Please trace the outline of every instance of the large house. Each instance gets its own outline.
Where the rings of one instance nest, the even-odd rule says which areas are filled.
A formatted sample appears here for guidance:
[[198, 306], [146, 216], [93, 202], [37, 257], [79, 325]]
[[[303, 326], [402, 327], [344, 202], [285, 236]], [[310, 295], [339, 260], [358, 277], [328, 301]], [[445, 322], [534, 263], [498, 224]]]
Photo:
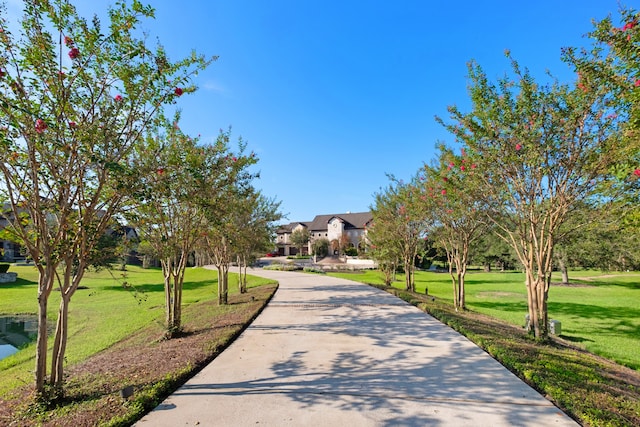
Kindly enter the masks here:
[[[10, 240], [4, 240], [0, 237], [0, 261], [9, 262], [14, 262], [17, 260], [24, 259], [24, 255], [20, 245]], [[0, 213], [0, 231], [9, 226], [10, 222], [13, 218], [13, 215], [8, 204], [6, 203], [2, 206], [2, 210]]]
[[308, 230], [310, 237], [308, 245], [302, 248], [302, 255], [310, 254], [313, 241], [324, 238], [329, 241], [331, 250], [337, 255], [338, 245], [340, 241], [349, 241], [348, 246], [355, 247], [359, 247], [363, 241], [366, 235], [367, 227], [373, 218], [371, 212], [352, 213], [348, 213], [342, 214], [335, 214], [317, 215], [312, 221], [306, 222], [293, 222], [279, 227], [277, 231], [276, 243], [278, 255], [283, 256], [296, 255], [298, 251], [297, 247], [291, 246], [290, 237], [294, 231], [304, 229]]

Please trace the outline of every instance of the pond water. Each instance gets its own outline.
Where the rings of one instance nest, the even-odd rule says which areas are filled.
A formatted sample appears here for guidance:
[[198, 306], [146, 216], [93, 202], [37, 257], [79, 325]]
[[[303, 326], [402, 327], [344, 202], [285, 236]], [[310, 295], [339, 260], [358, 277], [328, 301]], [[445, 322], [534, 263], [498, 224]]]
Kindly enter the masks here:
[[33, 341], [37, 338], [37, 326], [38, 328], [37, 316], [21, 315], [23, 316], [0, 316], [0, 360], [5, 358], [19, 351], [19, 349]]

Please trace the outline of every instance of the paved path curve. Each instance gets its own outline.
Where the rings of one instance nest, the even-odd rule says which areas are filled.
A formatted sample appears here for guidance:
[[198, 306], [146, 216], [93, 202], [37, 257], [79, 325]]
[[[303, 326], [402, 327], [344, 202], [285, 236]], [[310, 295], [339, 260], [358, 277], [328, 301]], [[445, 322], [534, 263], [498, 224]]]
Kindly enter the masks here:
[[277, 279], [280, 284], [278, 291], [264, 311], [238, 339], [211, 363], [139, 422], [138, 426], [405, 426], [577, 426], [575, 422], [467, 339], [414, 307], [383, 291], [355, 282], [319, 275], [261, 270], [253, 270], [250, 274]]

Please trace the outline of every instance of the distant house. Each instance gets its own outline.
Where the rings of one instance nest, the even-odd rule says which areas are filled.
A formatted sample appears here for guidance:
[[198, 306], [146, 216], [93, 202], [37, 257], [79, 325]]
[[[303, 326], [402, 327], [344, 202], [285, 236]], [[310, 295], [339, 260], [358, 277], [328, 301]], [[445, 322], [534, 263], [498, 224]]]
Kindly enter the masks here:
[[[20, 245], [10, 240], [4, 240], [0, 239], [0, 261], [9, 262], [14, 262], [25, 258], [23, 251]], [[0, 231], [9, 226], [11, 220], [13, 220], [13, 214], [8, 204], [4, 204], [0, 213]]]
[[330, 242], [331, 250], [337, 255], [338, 245], [341, 239], [349, 242], [346, 246], [359, 247], [365, 238], [367, 227], [373, 219], [371, 212], [362, 212], [360, 213], [331, 214], [321, 215], [317, 215], [311, 222], [295, 222], [280, 226], [276, 233], [276, 244], [278, 254], [282, 256], [296, 255], [298, 250], [290, 244], [290, 239], [291, 233], [298, 229], [306, 228], [310, 234], [310, 240], [308, 245], [302, 248], [302, 254], [310, 254], [313, 241], [324, 238]]
[[[25, 260], [26, 256], [26, 250], [19, 244], [10, 240], [2, 240], [0, 237], [0, 261], [7, 262], [13, 262]], [[136, 230], [128, 226], [108, 227], [105, 233], [108, 236], [119, 239], [124, 238], [128, 241], [135, 242], [139, 240]], [[0, 232], [10, 225], [14, 218], [9, 204], [5, 204], [0, 215]], [[127, 263], [134, 264], [139, 264], [140, 262], [135, 252], [130, 252], [127, 257]]]

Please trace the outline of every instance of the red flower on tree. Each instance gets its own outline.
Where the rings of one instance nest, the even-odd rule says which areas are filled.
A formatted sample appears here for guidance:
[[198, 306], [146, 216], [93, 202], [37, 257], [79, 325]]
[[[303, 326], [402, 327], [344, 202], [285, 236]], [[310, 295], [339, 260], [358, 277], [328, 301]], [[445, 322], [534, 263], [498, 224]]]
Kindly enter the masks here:
[[446, 191], [444, 188], [442, 191], [441, 189], [441, 194], [444, 195], [446, 195]]
[[633, 173], [636, 176], [640, 178], [640, 169], [635, 169]]
[[123, 97], [122, 96], [118, 94], [118, 96], [117, 94], [114, 98], [114, 100], [118, 102], [122, 101]]
[[6, 74], [4, 70], [2, 69], [0, 69], [0, 78], [4, 77]]
[[80, 54], [79, 49], [75, 47], [69, 51], [69, 57], [72, 59], [76, 59]]
[[180, 96], [183, 94], [183, 89], [179, 87], [176, 87], [174, 90], [175, 95]]
[[519, 143], [517, 143], [515, 147], [516, 151], [518, 151], [522, 149], [522, 145]]
[[35, 124], [35, 128], [36, 132], [40, 134], [44, 132], [47, 128], [47, 125], [45, 121], [41, 119], [37, 119]]

